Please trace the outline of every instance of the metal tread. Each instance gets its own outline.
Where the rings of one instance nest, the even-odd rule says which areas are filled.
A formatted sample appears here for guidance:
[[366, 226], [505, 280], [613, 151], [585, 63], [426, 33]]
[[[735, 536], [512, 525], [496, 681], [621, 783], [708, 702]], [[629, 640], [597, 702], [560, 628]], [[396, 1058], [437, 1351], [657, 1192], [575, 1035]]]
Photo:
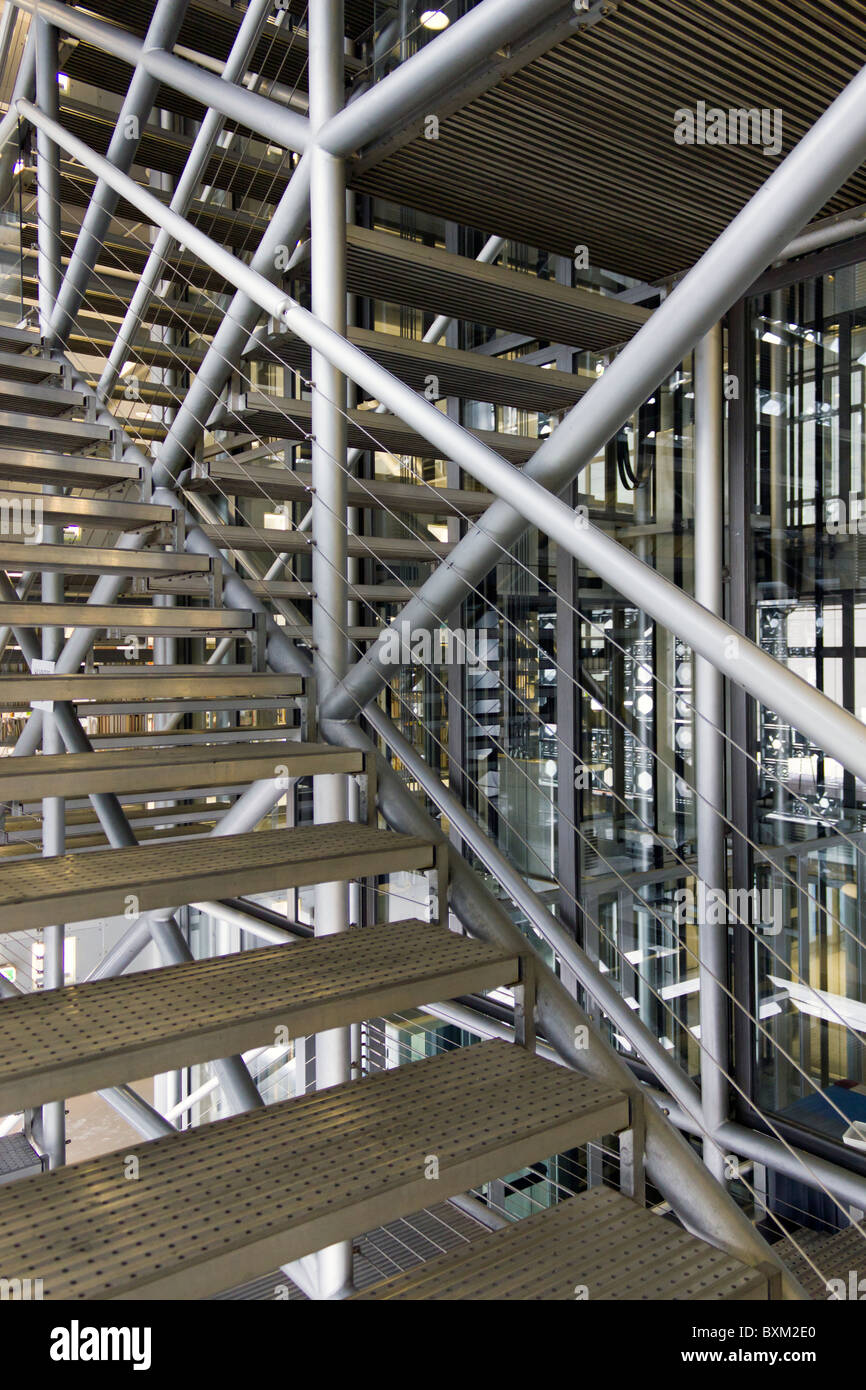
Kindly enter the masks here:
[[41, 356], [33, 356], [19, 352], [11, 352], [0, 349], [0, 381], [4, 386], [10, 382], [30, 384], [34, 382], [42, 383], [52, 378], [61, 378], [63, 374], [62, 364]]
[[[233, 393], [217, 404], [209, 420], [209, 427], [240, 433], [245, 422], [255, 435], [285, 440], [292, 445], [306, 443], [310, 438], [312, 426], [311, 402], [286, 398], [276, 398], [262, 392]], [[441, 458], [440, 450], [392, 414], [353, 409], [345, 411], [348, 447], [368, 451], [387, 451], [394, 454], [426, 458]], [[543, 442], [536, 438], [471, 428], [468, 432], [513, 464], [523, 464]]]
[[[107, 605], [84, 603], [48, 603], [22, 601], [14, 603], [0, 602], [0, 623], [23, 627], [78, 627], [132, 631], [147, 631], [170, 632], [178, 634], [222, 632], [247, 632], [255, 626], [255, 615], [247, 610], [192, 608], [184, 609], [121, 604]], [[27, 547], [33, 551], [34, 563], [38, 563], [40, 547]]]
[[[0, 758], [0, 804], [32, 802], [49, 795], [71, 797], [104, 793], [167, 792], [230, 786], [267, 777], [303, 777], [327, 772], [356, 774], [364, 769], [363, 752], [329, 745], [287, 741], [283, 738], [259, 742], [189, 743], [178, 745], [171, 739], [184, 739], [185, 731], [156, 733], [148, 747], [114, 748], [84, 753], [45, 754]], [[206, 736], [218, 732], [237, 735], [237, 730], [206, 731]]]
[[5, 710], [28, 706], [35, 701], [67, 701], [94, 700], [119, 702], [168, 699], [237, 698], [271, 696], [296, 696], [303, 692], [301, 677], [250, 672], [224, 675], [216, 665], [210, 673], [188, 674], [183, 668], [169, 674], [154, 667], [131, 666], [97, 674], [50, 675], [0, 676], [0, 708]]
[[[206, 462], [196, 461], [187, 488], [192, 491], [213, 491], [220, 494], [308, 502], [312, 496], [312, 471], [301, 467], [288, 467], [264, 450], [259, 457], [272, 459], [269, 463], [240, 460], [216, 459]], [[420, 514], [440, 515], [452, 512], [474, 517], [485, 511], [495, 499], [488, 491], [441, 487], [388, 478], [358, 480], [349, 478], [347, 482], [347, 505], [362, 508], [380, 508]]]
[[175, 523], [176, 515], [174, 508], [156, 504], [132, 501], [118, 501], [99, 498], [66, 497], [49, 494], [37, 494], [2, 488], [0, 492], [0, 508], [13, 513], [17, 509], [33, 508], [34, 497], [38, 496], [42, 522], [46, 525], [94, 525], [107, 530], [146, 529]]
[[672, 1222], [655, 1215], [612, 1188], [598, 1187], [473, 1241], [468, 1248], [432, 1260], [353, 1296], [353, 1300], [575, 1301], [577, 1289], [583, 1287], [589, 1300], [699, 1301], [704, 1300], [768, 1300], [774, 1293], [779, 1273], [767, 1267], [751, 1267], [695, 1237]]
[[[66, 387], [30, 381], [25, 384], [20, 380], [10, 380], [0, 365], [0, 408], [11, 410], [26, 404], [27, 414], [50, 417], [61, 416], [74, 410], [81, 411], [86, 403], [84, 394]], [[19, 354], [16, 359], [19, 363], [26, 360], [40, 366], [40, 358], [22, 358]]]
[[[251, 593], [258, 598], [301, 600], [310, 600], [313, 596], [312, 584], [293, 580], [254, 580], [247, 577], [244, 582]], [[392, 582], [372, 585], [348, 584], [348, 598], [367, 603], [406, 603], [413, 593], [414, 587], [407, 583]], [[170, 593], [192, 597], [205, 597], [210, 592], [206, 579], [178, 576], [166, 578], [147, 579], [144, 590], [148, 593]]]
[[[276, 553], [312, 553], [312, 540], [308, 533], [296, 530], [223, 524], [203, 524], [200, 528], [205, 536], [226, 550], [262, 550], [272, 555]], [[418, 537], [389, 537], [349, 535], [346, 544], [349, 557], [362, 559], [405, 560], [435, 563], [449, 554], [453, 548], [453, 543]]]
[[[41, 1175], [22, 1179], [0, 1197], [0, 1265], [9, 1279], [31, 1269], [35, 1248], [46, 1299], [194, 1299], [208, 1296], [288, 1262], [425, 1207], [434, 1195], [438, 1201], [629, 1124], [628, 1098], [499, 1040], [461, 1049]], [[138, 1159], [139, 1180], [128, 1179], [130, 1156]], [[438, 1179], [428, 1179], [430, 1154], [438, 1158]]]
[[141, 470], [138, 465], [108, 459], [83, 457], [78, 455], [52, 454], [0, 448], [0, 480], [99, 489], [141, 479]]
[[77, 448], [83, 449], [97, 443], [110, 443], [112, 428], [94, 422], [60, 419], [38, 414], [2, 409], [0, 413], [0, 444], [38, 448], [43, 441], [48, 448], [73, 450]]
[[136, 913], [195, 902], [410, 870], [431, 869], [435, 852], [428, 841], [356, 823], [339, 823], [211, 837], [182, 844], [111, 848], [0, 865], [0, 934], [60, 923], [123, 915], [133, 901]]
[[[456, 397], [534, 411], [570, 409], [597, 380], [596, 374], [581, 371], [572, 373], [492, 356], [401, 337], [394, 334], [352, 327], [347, 332], [348, 340], [414, 390], [424, 393], [432, 376], [438, 384], [436, 394], [437, 398]], [[288, 331], [256, 338], [246, 352], [249, 358], [268, 362], [281, 361], [310, 380], [310, 347]]]
[[271, 947], [263, 948], [58, 989], [43, 990], [0, 1002], [4, 1047], [0, 1057], [0, 1113], [6, 1114], [182, 1066], [189, 1066], [273, 1043], [276, 1032], [293, 1039], [444, 999], [518, 983], [519, 963], [515, 955], [416, 919]]
[[39, 571], [55, 571], [91, 575], [113, 574], [144, 575], [211, 574], [214, 564], [210, 557], [193, 553], [158, 550], [144, 551], [120, 550], [113, 546], [97, 547], [74, 544], [52, 544], [40, 542], [36, 552], [32, 544], [0, 538], [0, 568], [17, 570], [38, 567]]

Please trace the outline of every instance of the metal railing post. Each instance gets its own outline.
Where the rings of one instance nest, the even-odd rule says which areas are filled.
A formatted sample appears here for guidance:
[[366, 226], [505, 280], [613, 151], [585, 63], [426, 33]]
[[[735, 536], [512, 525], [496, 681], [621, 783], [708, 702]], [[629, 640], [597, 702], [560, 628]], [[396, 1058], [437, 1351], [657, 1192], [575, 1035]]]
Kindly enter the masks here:
[[[323, 356], [314, 352], [311, 359], [312, 395], [312, 516], [313, 662], [319, 699], [323, 698], [345, 674], [349, 662], [346, 629], [348, 624], [345, 377]], [[309, 72], [311, 145], [311, 300], [314, 313], [342, 336], [346, 331], [346, 200], [344, 163], [317, 145], [317, 131], [343, 104], [344, 0], [311, 0], [309, 15]], [[350, 1080], [350, 1029], [340, 1028], [316, 1035], [316, 1083], [318, 1090]], [[318, 1298], [341, 1298], [353, 1285], [352, 1242], [342, 1242], [318, 1252]], [[349, 927], [349, 889], [346, 881], [319, 885], [315, 891], [315, 928], [317, 937], [344, 931]], [[317, 824], [348, 820], [348, 776], [334, 774], [314, 777], [314, 819]]]

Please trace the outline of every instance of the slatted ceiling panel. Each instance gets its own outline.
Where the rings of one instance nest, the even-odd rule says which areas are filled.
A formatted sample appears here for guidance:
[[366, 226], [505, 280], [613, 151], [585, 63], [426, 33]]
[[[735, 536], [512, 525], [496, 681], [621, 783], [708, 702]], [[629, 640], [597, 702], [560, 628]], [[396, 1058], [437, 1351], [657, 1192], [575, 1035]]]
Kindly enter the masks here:
[[585, 350], [615, 345], [631, 337], [649, 317], [649, 311], [591, 290], [575, 289], [497, 265], [488, 265], [385, 232], [350, 226], [348, 230], [348, 285], [352, 292], [428, 309], [434, 303], [441, 312], [493, 328], [524, 332], [538, 339], [566, 344]]
[[42, 991], [0, 1003], [4, 1045], [0, 1060], [0, 1113], [11, 1113], [49, 1101], [101, 1089], [144, 1076], [273, 1043], [277, 1029], [294, 1038], [423, 1005], [431, 1000], [481, 992], [517, 982], [518, 959], [499, 949], [419, 921], [405, 921], [272, 948], [264, 948], [62, 989]]
[[[246, 424], [250, 431], [261, 436], [287, 440], [290, 444], [303, 443], [309, 439], [311, 431], [311, 405], [309, 401], [273, 399], [261, 392], [235, 393], [217, 405], [209, 423], [211, 427], [237, 430]], [[346, 414], [348, 447], [426, 458], [442, 457], [436, 447], [389, 413], [374, 413], [368, 410], [348, 410]], [[468, 431], [513, 464], [523, 464], [541, 444], [540, 439], [484, 430]]]
[[[568, 410], [596, 381], [596, 375], [584, 372], [568, 373], [511, 360], [430, 344], [392, 334], [350, 327], [347, 336], [351, 342], [405, 383], [421, 393], [427, 389], [431, 376], [437, 381], [439, 397], [454, 396], [529, 410]], [[310, 347], [290, 333], [280, 333], [262, 339], [249, 355], [261, 361], [281, 360], [310, 380]]]
[[429, 842], [364, 825], [340, 822], [332, 824], [209, 838], [184, 845], [140, 846], [42, 858], [37, 862], [9, 863], [0, 867], [0, 933], [43, 927], [57, 921], [79, 921], [124, 914], [130, 894], [135, 896], [139, 912], [191, 902], [433, 867], [434, 854]]
[[[356, 750], [284, 740], [282, 728], [271, 742], [268, 729], [255, 731], [262, 742], [236, 743], [237, 730], [192, 731], [155, 733], [147, 747], [99, 750], [85, 753], [43, 754], [0, 759], [0, 803], [29, 802], [51, 794], [69, 796], [108, 793], [120, 794], [141, 791], [177, 791], [226, 786], [279, 775], [296, 777], [325, 773], [359, 773], [363, 768], [363, 755]], [[200, 738], [203, 742], [176, 746], [175, 740]], [[157, 756], [155, 748], [168, 743], [168, 755]], [[277, 766], [288, 768], [285, 774], [277, 774]], [[221, 735], [227, 743], [210, 742]]]
[[713, 1300], [768, 1300], [771, 1277], [767, 1270], [755, 1269], [693, 1237], [673, 1223], [654, 1215], [612, 1189], [601, 1187], [564, 1201], [545, 1211], [479, 1238], [460, 1251], [438, 1258], [354, 1296], [354, 1300], [575, 1301], [577, 1287], [586, 1286], [589, 1304], [602, 1300], [692, 1301]]
[[[441, 1199], [630, 1123], [628, 1099], [498, 1040], [458, 1050], [367, 1078], [18, 1182], [12, 1194], [0, 1191], [0, 1266], [12, 1277], [31, 1265], [33, 1248], [39, 1248], [45, 1298], [200, 1298], [423, 1207], [433, 1194], [423, 1166], [432, 1152], [440, 1159], [436, 1196]], [[124, 1157], [139, 1158], [141, 1179], [131, 1182], [125, 1178]], [[281, 1181], [289, 1155], [292, 1182]]]
[[[354, 188], [569, 256], [578, 242], [589, 247], [592, 264], [652, 281], [690, 267], [779, 163], [756, 147], [682, 147], [673, 142], [674, 111], [702, 100], [709, 106], [782, 108], [784, 156], [858, 70], [866, 52], [866, 16], [860, 3], [819, 0], [623, 0], [598, 23], [553, 49], [441, 122], [437, 142], [415, 135], [407, 145], [354, 172]], [[824, 216], [866, 202], [866, 172], [861, 168], [824, 207]]]

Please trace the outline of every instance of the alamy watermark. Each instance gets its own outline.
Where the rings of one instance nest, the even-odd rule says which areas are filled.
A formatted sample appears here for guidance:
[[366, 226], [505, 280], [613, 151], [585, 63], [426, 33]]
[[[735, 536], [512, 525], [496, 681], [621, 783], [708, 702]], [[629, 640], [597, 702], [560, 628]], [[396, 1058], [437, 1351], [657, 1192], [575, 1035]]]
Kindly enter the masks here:
[[35, 494], [21, 497], [0, 498], [0, 536], [8, 538], [23, 538], [26, 544], [41, 543], [43, 536], [43, 502], [41, 496]]
[[832, 1278], [826, 1281], [828, 1300], [833, 1301], [866, 1301], [866, 1278], [861, 1278], [858, 1271], [849, 1270], [847, 1281], [840, 1277]]
[[866, 501], [857, 492], [849, 492], [847, 501], [841, 496], [826, 498], [824, 505], [824, 529], [828, 535], [866, 535]]
[[407, 664], [485, 666], [494, 656], [497, 643], [496, 634], [487, 629], [476, 630], [442, 627], [431, 630], [424, 628], [414, 629], [410, 623], [404, 622], [383, 632], [378, 641], [378, 656], [382, 664], [396, 667]]
[[783, 112], [781, 108], [710, 107], [703, 101], [697, 101], [695, 108], [679, 108], [674, 113], [674, 141], [680, 145], [737, 146], [759, 146], [764, 156], [776, 156], [781, 152], [783, 136]]
[[43, 1278], [19, 1277], [13, 1278], [0, 1278], [0, 1301], [41, 1301], [44, 1297]]
[[742, 923], [750, 925], [765, 935], [778, 935], [783, 926], [783, 897], [781, 889], [734, 889], [727, 891], [710, 888], [699, 878], [696, 893], [690, 888], [677, 889], [674, 893], [674, 920], [680, 926], [690, 923], [724, 926]]

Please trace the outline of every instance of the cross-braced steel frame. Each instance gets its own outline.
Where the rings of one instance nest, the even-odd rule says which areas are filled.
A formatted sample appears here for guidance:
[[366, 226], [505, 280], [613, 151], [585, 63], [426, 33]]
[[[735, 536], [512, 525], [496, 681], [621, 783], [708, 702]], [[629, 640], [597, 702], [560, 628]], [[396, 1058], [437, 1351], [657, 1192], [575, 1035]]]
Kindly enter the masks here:
[[[714, 778], [722, 679], [775, 709], [866, 781], [866, 733], [859, 721], [782, 666], [723, 619], [719, 601], [721, 473], [719, 321], [768, 263], [777, 257], [866, 156], [866, 69], [851, 82], [521, 471], [515, 468], [348, 341], [345, 305], [346, 210], [345, 159], [417, 111], [431, 108], [483, 59], [563, 11], [561, 0], [486, 0], [349, 104], [342, 101], [343, 7], [339, 0], [312, 0], [310, 7], [310, 104], [307, 118], [247, 89], [241, 82], [269, 6], [251, 3], [221, 77], [172, 53], [186, 5], [160, 0], [143, 43], [55, 0], [12, 0], [36, 19], [35, 51], [29, 50], [0, 136], [1, 150], [23, 120], [37, 130], [40, 187], [48, 190], [38, 228], [44, 342], [60, 354], [91, 276], [113, 209], [122, 197], [160, 231], [98, 386], [106, 401], [173, 243], [181, 245], [235, 288], [235, 296], [152, 464], [129, 445], [126, 451], [152, 473], [154, 497], [187, 514], [186, 546], [193, 552], [220, 556], [176, 489], [214, 405], [263, 313], [301, 338], [313, 351], [313, 661], [299, 651], [237, 573], [226, 574], [223, 601], [265, 614], [271, 669], [316, 676], [318, 727], [328, 741], [372, 750], [363, 722], [406, 767], [630, 1042], [706, 1140], [706, 1169], [656, 1105], [648, 1108], [645, 1156], [648, 1174], [691, 1229], [751, 1258], [767, 1249], [720, 1185], [719, 1142], [728, 1117], [724, 1082], [727, 1022], [717, 983], [722, 964], [707, 953], [701, 998], [707, 1048], [700, 1095], [657, 1041], [379, 708], [376, 698], [395, 674], [387, 632], [364, 658], [350, 665], [347, 648], [346, 379], [354, 382], [492, 492], [497, 499], [403, 609], [393, 625], [428, 632], [447, 619], [530, 524], [659, 622], [686, 641], [700, 658], [696, 716], [703, 732], [697, 769], [709, 805], [722, 795]], [[698, 346], [698, 523], [705, 538], [697, 599], [685, 594], [558, 496], [679, 362]], [[103, 158], [61, 126], [50, 96], [58, 30], [128, 61], [135, 72], [120, 115], [144, 123], [161, 82], [189, 92], [208, 111], [168, 207], [132, 180], [135, 142], [118, 133]], [[248, 265], [187, 220], [186, 214], [227, 117], [299, 156], [284, 193]], [[640, 1088], [626, 1065], [590, 1025], [588, 1048], [575, 1042], [590, 1020], [550, 970], [539, 968], [537, 1021], [567, 1063], [631, 1093]], [[450, 907], [468, 931], [513, 947], [520, 934], [476, 874], [458, 857], [451, 872]], [[55, 209], [58, 149], [86, 167], [98, 181], [69, 265], [61, 277]], [[99, 973], [122, 971], [152, 939], [167, 963], [188, 958], [188, 948], [171, 913], [141, 916], [105, 960]], [[379, 809], [392, 828], [441, 839], [441, 833], [385, 760], [378, 773]], [[34, 712], [17, 750], [90, 747], [71, 706], [58, 704], [51, 715]], [[312, 236], [312, 308], [307, 312], [280, 285], [278, 249], [292, 249], [309, 222]], [[251, 785], [220, 823], [215, 835], [252, 829], [285, 792], [278, 780]], [[346, 886], [338, 883], [317, 889], [317, 920], [322, 930], [342, 930], [350, 920]], [[236, 1109], [262, 1103], [240, 1058], [221, 1062], [221, 1080]], [[52, 637], [44, 648], [58, 673], [78, 671], [93, 633], [79, 628], [64, 645]], [[316, 819], [346, 819], [348, 779], [337, 775], [316, 788]], [[320, 1049], [323, 1084], [349, 1078], [346, 1033], [334, 1033]], [[336, 1246], [320, 1264], [320, 1287], [335, 1296], [350, 1280], [350, 1251]], [[95, 807], [112, 845], [135, 843], [117, 799], [101, 796]], [[699, 839], [707, 876], [718, 875], [718, 820], [711, 816]], [[100, 578], [90, 602], [112, 602], [126, 578]], [[32, 632], [16, 631], [29, 665], [40, 658]], [[779, 1168], [799, 1174], [798, 1166], [780, 1144], [772, 1151]], [[56, 817], [46, 852], [63, 849], [62, 818]], [[160, 1116], [143, 1109], [146, 1133], [166, 1132]], [[119, 545], [132, 553], [142, 541], [132, 532]], [[841, 1184], [865, 1206], [861, 1183]]]

